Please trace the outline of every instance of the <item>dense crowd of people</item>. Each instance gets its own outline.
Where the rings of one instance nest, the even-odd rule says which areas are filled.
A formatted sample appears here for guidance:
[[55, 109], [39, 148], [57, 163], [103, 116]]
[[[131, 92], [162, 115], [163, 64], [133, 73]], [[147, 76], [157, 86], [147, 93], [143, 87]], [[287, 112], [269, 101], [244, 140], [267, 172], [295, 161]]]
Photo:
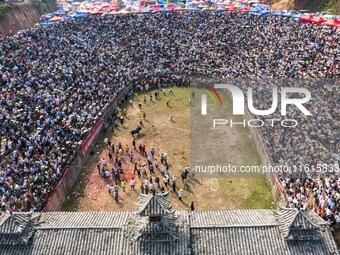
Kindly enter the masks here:
[[[0, 44], [0, 64], [1, 86], [0, 102], [1, 136], [0, 193], [1, 210], [26, 211], [39, 211], [53, 188], [57, 185], [63, 173], [63, 166], [71, 160], [81, 141], [109, 103], [117, 99], [117, 94], [132, 82], [151, 74], [167, 77], [173, 74], [190, 75], [197, 74], [219, 78], [339, 78], [339, 46], [340, 32], [336, 28], [302, 24], [286, 18], [265, 15], [261, 16], [239, 13], [197, 12], [172, 13], [134, 14], [112, 16], [94, 16], [68, 20], [49, 27], [39, 27], [27, 30], [15, 36], [3, 38]], [[315, 110], [320, 113], [315, 120], [305, 124], [303, 129], [279, 131], [264, 130], [264, 135], [269, 147], [273, 151], [275, 161], [285, 160], [295, 162], [298, 158], [303, 164], [305, 159], [312, 162], [327, 159], [338, 159], [338, 139], [333, 128], [339, 111], [332, 109], [336, 104], [338, 86], [332, 91], [314, 86], [318, 100]], [[288, 151], [286, 143], [294, 147], [294, 151]], [[319, 129], [317, 124], [327, 125]], [[328, 144], [331, 139], [334, 146]]]
[[326, 177], [318, 179], [300, 178], [295, 179], [287, 178], [281, 180], [286, 193], [287, 203], [288, 207], [306, 210], [313, 210], [319, 215], [332, 225], [340, 222], [340, 189], [339, 191], [340, 183], [340, 179], [334, 176], [330, 177]]

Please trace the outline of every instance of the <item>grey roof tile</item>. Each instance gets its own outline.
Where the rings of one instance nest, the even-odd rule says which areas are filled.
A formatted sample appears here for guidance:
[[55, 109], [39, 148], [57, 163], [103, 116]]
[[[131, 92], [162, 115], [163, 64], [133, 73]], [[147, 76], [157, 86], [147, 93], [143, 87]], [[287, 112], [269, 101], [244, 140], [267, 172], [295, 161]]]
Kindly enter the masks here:
[[105, 227], [110, 228], [117, 227], [122, 227], [126, 222], [129, 215], [128, 211], [124, 213], [116, 212], [46, 212], [41, 215], [40, 221], [39, 228], [90, 228]]
[[234, 226], [257, 225], [274, 225], [278, 223], [275, 218], [275, 214], [273, 210], [259, 209], [255, 210], [227, 210], [205, 211], [194, 211], [191, 218], [191, 227], [202, 226]]
[[140, 194], [139, 200], [139, 204], [138, 213], [142, 216], [152, 216], [166, 215], [170, 213], [170, 207], [171, 207], [169, 202], [168, 191], [167, 193], [156, 195], [150, 195]]
[[[327, 225], [313, 212], [302, 212], [292, 209], [283, 209], [279, 211], [267, 210], [232, 210], [210, 211], [171, 211], [167, 196], [153, 198], [148, 196], [143, 196], [140, 201], [141, 211], [135, 212], [50, 212], [38, 214], [26, 214], [20, 213], [0, 218], [0, 255], [51, 255], [76, 255], [80, 254], [89, 255], [104, 255], [108, 254], [121, 255], [196, 255], [274, 255], [328, 255], [339, 254], [331, 233]], [[159, 207], [162, 211], [161, 220], [156, 222], [147, 216], [160, 215]], [[317, 239], [309, 234], [317, 234]]]

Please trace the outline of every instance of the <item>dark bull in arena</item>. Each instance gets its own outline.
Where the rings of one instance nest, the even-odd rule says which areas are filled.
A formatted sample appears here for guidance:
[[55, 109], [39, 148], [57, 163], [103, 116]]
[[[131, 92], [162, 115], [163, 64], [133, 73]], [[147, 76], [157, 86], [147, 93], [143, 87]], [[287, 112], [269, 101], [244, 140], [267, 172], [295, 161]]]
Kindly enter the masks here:
[[130, 132], [133, 137], [135, 134], [139, 135], [139, 133], [142, 128], [143, 127], [138, 126], [140, 127], [138, 127], [134, 129], [130, 131], [132, 132]]

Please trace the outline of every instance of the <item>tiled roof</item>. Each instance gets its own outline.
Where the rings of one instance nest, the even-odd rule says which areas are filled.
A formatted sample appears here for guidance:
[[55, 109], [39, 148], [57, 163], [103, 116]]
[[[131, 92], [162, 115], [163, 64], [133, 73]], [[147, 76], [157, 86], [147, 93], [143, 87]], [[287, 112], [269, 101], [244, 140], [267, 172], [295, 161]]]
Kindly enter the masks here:
[[6, 245], [14, 245], [27, 244], [32, 236], [34, 232], [35, 220], [30, 213], [22, 213], [18, 214], [7, 214], [3, 215], [0, 219], [0, 249], [1, 251], [1, 246]]
[[[279, 211], [267, 210], [180, 211], [170, 212], [170, 207], [168, 203], [164, 203], [167, 197], [165, 196], [158, 200], [152, 200], [154, 196], [147, 197], [143, 196], [144, 206], [141, 211], [135, 212], [52, 212], [37, 214], [29, 214], [19, 213], [11, 215], [7, 215], [0, 219], [0, 255], [51, 255], [76, 255], [80, 254], [89, 255], [105, 254], [124, 255], [168, 255], [230, 255], [329, 255], [338, 254], [335, 242], [328, 227], [318, 216], [311, 212], [301, 212], [291, 209], [283, 209]], [[146, 209], [152, 202], [157, 207], [157, 203], [162, 203], [161, 208], [165, 214], [160, 216], [160, 220], [141, 215], [146, 210], [150, 216], [154, 216], [152, 208]], [[159, 211], [155, 210], [158, 216]]]
[[261, 226], [264, 225], [276, 225], [278, 224], [274, 216], [276, 211], [270, 210], [259, 209], [257, 210], [227, 210], [205, 211], [195, 211], [191, 218], [191, 227], [202, 226], [234, 226], [257, 225]]
[[244, 255], [263, 255], [286, 254], [290, 254], [285, 252], [285, 245], [278, 236], [280, 235], [278, 227], [273, 226], [266, 226], [262, 227], [224, 227], [206, 228], [202, 227], [198, 228], [191, 228], [191, 234], [192, 238], [193, 254], [199, 254], [210, 255], [221, 254]]
[[276, 215], [276, 219], [280, 225], [280, 229], [282, 237], [289, 240], [319, 240], [321, 237], [320, 233], [321, 227], [318, 225], [325, 225], [325, 222], [320, 222], [321, 218], [317, 216], [314, 212], [299, 211], [295, 209], [281, 209]]
[[266, 226], [268, 227], [249, 227], [239, 228], [231, 227], [227, 228], [223, 227], [209, 228], [194, 228], [191, 230], [191, 234], [193, 242], [193, 254], [202, 254], [209, 255], [222, 254], [245, 255], [255, 255], [259, 254], [264, 255], [327, 255], [338, 254], [334, 242], [328, 243], [332, 238], [329, 230], [326, 232], [328, 236], [324, 235], [322, 240], [314, 241], [315, 240], [305, 241], [284, 241], [280, 236], [279, 229], [275, 227]]
[[208, 255], [219, 254], [248, 255], [259, 254], [263, 255], [268, 254], [293, 255], [298, 254], [319, 255], [323, 254], [325, 255], [338, 254], [337, 248], [330, 231], [324, 221], [313, 212], [304, 212], [293, 209], [281, 209], [280, 211], [268, 210], [234, 210], [212, 211], [196, 211], [190, 214], [191, 237], [193, 250], [193, 254], [204, 254]]
[[140, 234], [139, 238], [135, 240], [130, 239], [129, 236], [133, 230], [130, 232], [126, 231], [132, 229], [132, 225], [130, 223], [128, 228], [125, 231], [126, 235], [124, 236], [125, 240], [130, 240], [125, 242], [123, 248], [124, 254], [131, 255], [141, 254], [160, 255], [166, 254], [175, 255], [192, 255], [190, 240], [190, 230], [187, 213], [179, 214], [176, 213], [176, 216], [165, 217], [159, 224], [158, 230], [154, 230], [156, 222], [151, 222], [151, 224], [145, 225], [143, 229]]
[[6, 234], [10, 233], [15, 234], [19, 234], [23, 232], [24, 227], [29, 221], [31, 217], [31, 215], [29, 214], [13, 214], [15, 215], [8, 214], [4, 214], [0, 219], [0, 234]]
[[130, 213], [110, 212], [46, 212], [41, 215], [39, 227], [44, 229], [51, 228], [105, 228], [119, 228], [125, 225]]
[[23, 255], [31, 255], [35, 254], [40, 255], [61, 255], [94, 254], [124, 254], [120, 252], [121, 247], [119, 245], [122, 241], [122, 229], [46, 229], [42, 230], [36, 230], [34, 237], [33, 242], [28, 245], [14, 246], [0, 246], [0, 255], [10, 255], [14, 254]]
[[141, 194], [139, 198], [139, 204], [138, 213], [142, 216], [155, 216], [166, 215], [170, 213], [170, 207], [171, 207], [169, 202], [168, 191], [167, 193], [154, 195], [149, 195]]

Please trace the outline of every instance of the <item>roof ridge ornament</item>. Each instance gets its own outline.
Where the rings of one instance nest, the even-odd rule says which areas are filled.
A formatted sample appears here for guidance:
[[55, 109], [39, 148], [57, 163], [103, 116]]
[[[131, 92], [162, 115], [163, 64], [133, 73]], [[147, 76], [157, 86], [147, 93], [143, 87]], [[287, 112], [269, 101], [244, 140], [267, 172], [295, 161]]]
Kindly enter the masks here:
[[170, 201], [169, 203], [169, 195], [168, 197], [169, 192], [165, 192], [167, 193], [159, 194], [154, 194], [156, 195], [150, 194], [151, 195], [140, 194], [138, 209], [138, 214], [141, 216], [157, 216], [168, 215], [172, 213]]
[[279, 213], [275, 215], [276, 221], [279, 222], [281, 235], [284, 240], [303, 240], [301, 241], [310, 240], [320, 240], [322, 237], [320, 230], [321, 228], [316, 217], [320, 216], [313, 215], [309, 212], [304, 210], [281, 208], [280, 209]]

